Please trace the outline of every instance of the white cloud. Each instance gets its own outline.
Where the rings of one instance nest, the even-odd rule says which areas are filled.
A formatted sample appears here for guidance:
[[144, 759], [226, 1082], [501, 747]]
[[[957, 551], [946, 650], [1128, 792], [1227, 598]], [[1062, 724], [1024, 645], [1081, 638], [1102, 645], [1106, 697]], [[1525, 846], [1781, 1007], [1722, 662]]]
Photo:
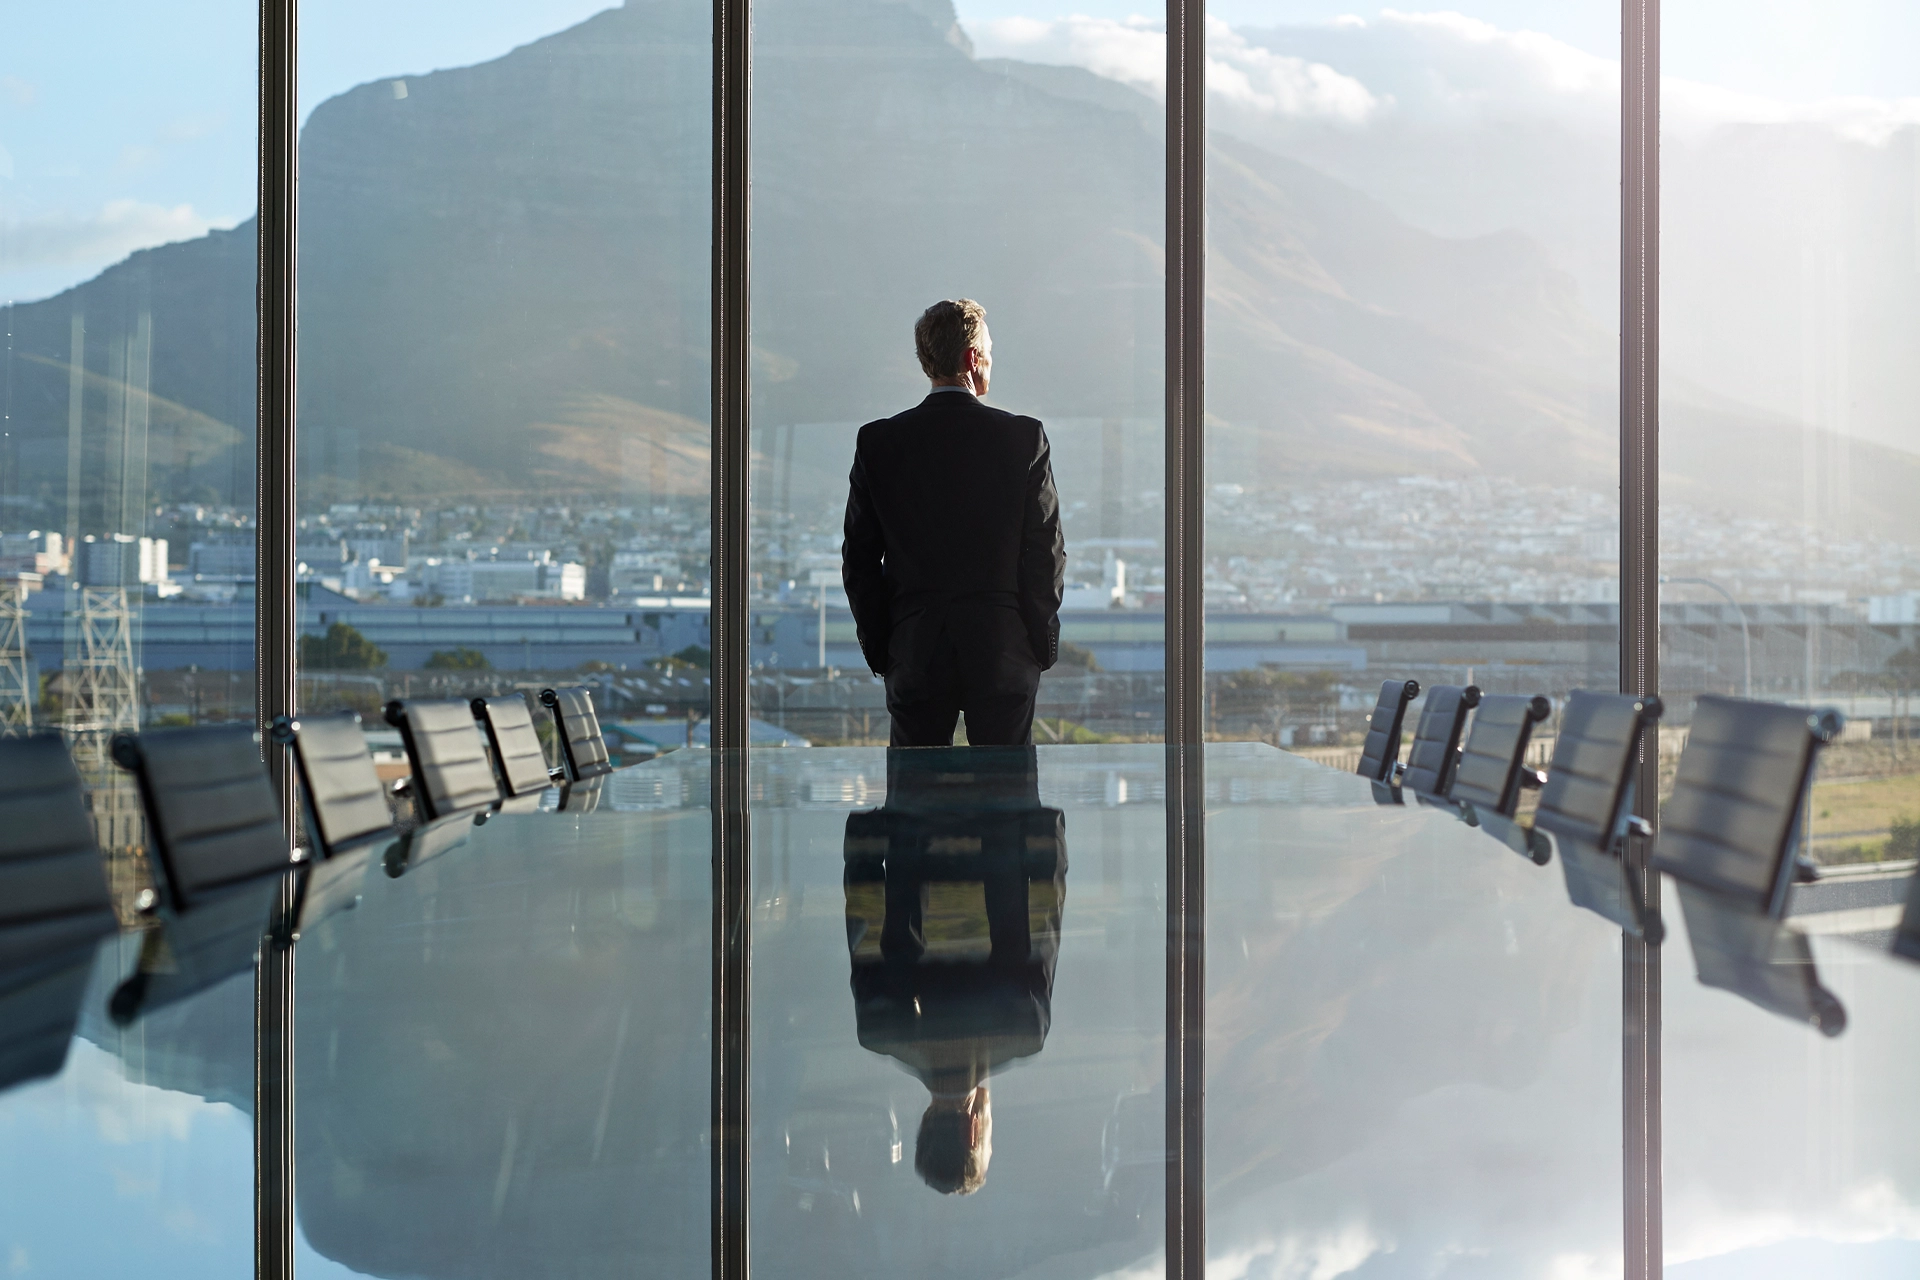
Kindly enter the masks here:
[[[1030, 62], [1078, 66], [1161, 97], [1165, 90], [1165, 35], [1160, 23], [1138, 16], [1119, 21], [1078, 15], [1058, 20], [1011, 18], [978, 23], [969, 33], [980, 56], [1013, 58]], [[1382, 105], [1359, 81], [1319, 63], [1252, 45], [1216, 19], [1208, 24], [1207, 76], [1211, 93], [1243, 107], [1271, 115], [1359, 123]]]
[[1278, 1280], [1333, 1280], [1348, 1275], [1377, 1254], [1394, 1252], [1394, 1244], [1357, 1224], [1315, 1235], [1291, 1235], [1209, 1257], [1206, 1268], [1207, 1280], [1241, 1280], [1253, 1274]]
[[[1326, 24], [1256, 33], [1255, 42], [1216, 19], [1208, 22], [1208, 75], [1211, 94], [1220, 105], [1257, 117], [1355, 126], [1396, 120], [1425, 127], [1544, 117], [1610, 133], [1617, 129], [1620, 85], [1619, 61], [1589, 53], [1541, 32], [1505, 29], [1459, 13], [1386, 10], [1375, 20], [1347, 17]], [[1163, 97], [1165, 38], [1159, 20], [1135, 16], [1122, 21], [1080, 15], [1054, 20], [1010, 18], [976, 23], [968, 30], [980, 55], [1075, 66]], [[1824, 125], [1858, 141], [1881, 145], [1900, 127], [1920, 123], [1920, 98], [1848, 97], [1799, 102], [1724, 89], [1668, 76], [1663, 81], [1663, 125], [1671, 137], [1686, 138], [1729, 123], [1803, 123]]]
[[108, 201], [96, 215], [84, 216], [62, 213], [0, 222], [0, 272], [52, 265], [107, 265], [136, 250], [203, 235], [217, 223], [186, 204], [169, 207], [126, 199]]

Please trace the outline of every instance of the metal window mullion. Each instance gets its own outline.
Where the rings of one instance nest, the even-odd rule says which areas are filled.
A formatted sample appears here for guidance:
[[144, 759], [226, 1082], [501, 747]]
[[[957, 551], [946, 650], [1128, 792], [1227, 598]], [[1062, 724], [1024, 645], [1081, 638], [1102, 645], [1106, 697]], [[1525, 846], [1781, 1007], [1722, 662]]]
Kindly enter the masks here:
[[750, 397], [749, 267], [750, 165], [748, 142], [752, 13], [750, 0], [713, 0], [712, 299], [711, 526], [712, 564], [710, 747], [713, 892], [711, 1167], [711, 1258], [715, 1280], [746, 1280], [748, 1269], [750, 958], [750, 844], [746, 754], [749, 736], [748, 535], [749, 531]]
[[1166, 1123], [1165, 1248], [1168, 1280], [1201, 1280], [1205, 1273], [1204, 1054], [1204, 822], [1203, 412], [1205, 201], [1205, 0], [1168, 0], [1165, 196], [1166, 561], [1167, 925], [1165, 1032]]
[[[1620, 690], [1652, 697], [1659, 693], [1659, 174], [1660, 0], [1622, 0], [1622, 46], [1620, 416]], [[1661, 969], [1659, 948], [1628, 936], [1623, 939], [1623, 1237], [1627, 1280], [1655, 1280], [1663, 1271], [1661, 1112]], [[1658, 735], [1639, 761], [1636, 808], [1650, 821], [1657, 821]], [[1636, 838], [1629, 849], [1649, 907], [1659, 907], [1660, 878], [1646, 867], [1646, 841]]]
[[[291, 760], [267, 731], [274, 717], [296, 711], [297, 602], [295, 593], [296, 451], [296, 300], [298, 171], [297, 56], [297, 0], [261, 0], [258, 15], [258, 139], [256, 441], [256, 712], [265, 756], [282, 808], [290, 845], [297, 831]], [[294, 955], [276, 927], [262, 943], [256, 969], [254, 1083], [256, 1280], [289, 1280], [293, 1273], [294, 1219]]]
[[1171, 744], [1197, 744], [1204, 740], [1203, 520], [1204, 516], [1203, 421], [1205, 198], [1205, 0], [1167, 0], [1167, 39], [1165, 288], [1166, 484], [1166, 741]]

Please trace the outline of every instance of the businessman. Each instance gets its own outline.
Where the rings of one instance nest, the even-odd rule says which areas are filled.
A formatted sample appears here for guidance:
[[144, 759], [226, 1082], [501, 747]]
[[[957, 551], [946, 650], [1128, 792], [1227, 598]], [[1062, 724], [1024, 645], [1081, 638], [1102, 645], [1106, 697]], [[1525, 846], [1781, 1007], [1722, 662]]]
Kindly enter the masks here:
[[984, 405], [993, 361], [984, 308], [970, 299], [935, 302], [914, 325], [916, 353], [932, 389], [919, 406], [867, 425], [859, 432], [844, 528], [843, 577], [865, 661], [885, 682], [893, 746], [948, 746], [963, 712], [968, 742], [977, 745], [1029, 744], [1040, 673], [1055, 664], [1066, 557], [1046, 435], [1040, 421]]

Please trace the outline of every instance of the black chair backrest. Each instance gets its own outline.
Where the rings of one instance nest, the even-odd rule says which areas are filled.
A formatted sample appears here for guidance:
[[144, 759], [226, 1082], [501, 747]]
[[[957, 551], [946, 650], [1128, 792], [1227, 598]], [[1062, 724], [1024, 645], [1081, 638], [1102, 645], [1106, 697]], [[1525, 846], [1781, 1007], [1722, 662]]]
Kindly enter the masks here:
[[58, 734], [40, 734], [0, 739], [0, 927], [81, 915], [99, 918], [102, 935], [114, 928], [109, 890], [88, 813], [83, 784]]
[[432, 820], [493, 803], [501, 794], [468, 701], [450, 699], [435, 701], [391, 701], [385, 707], [385, 719], [400, 731], [412, 773], [414, 794], [424, 820]]
[[524, 696], [512, 694], [500, 696], [475, 698], [471, 703], [472, 716], [484, 728], [505, 796], [515, 797], [544, 791], [551, 783], [546, 757]]
[[1480, 703], [1480, 689], [1471, 685], [1463, 687], [1442, 685], [1428, 687], [1423, 710], [1416, 727], [1402, 784], [1406, 788], [1428, 796], [1445, 796], [1454, 776], [1462, 733], [1468, 714]]
[[1797, 823], [1819, 750], [1837, 736], [1842, 724], [1837, 712], [1810, 712], [1807, 708], [1713, 696], [1699, 697], [1671, 796], [1663, 807], [1652, 865], [1676, 878], [1726, 897], [1742, 907], [1776, 919], [1783, 917], [1794, 876]]
[[111, 743], [114, 760], [136, 776], [147, 821], [147, 849], [174, 910], [183, 912], [221, 890], [289, 869], [294, 858], [253, 730], [245, 727], [201, 727], [117, 734]]
[[1419, 694], [1419, 684], [1414, 680], [1390, 681], [1382, 683], [1378, 702], [1369, 719], [1369, 727], [1357, 773], [1374, 781], [1386, 781], [1397, 760], [1406, 706]]
[[1471, 803], [1477, 807], [1511, 818], [1516, 812], [1522, 787], [1522, 770], [1534, 726], [1547, 719], [1551, 712], [1550, 701], [1543, 696], [1495, 695], [1480, 698], [1448, 795], [1453, 800]]
[[1612, 852], [1632, 812], [1635, 785], [1634, 770], [1644, 738], [1662, 713], [1659, 698], [1573, 691], [1566, 705], [1534, 825], [1562, 840], [1578, 842], [1604, 852]]
[[308, 826], [323, 858], [396, 834], [394, 821], [355, 712], [296, 721], [282, 716], [272, 726], [276, 739], [290, 746], [295, 759]]
[[560, 689], [545, 689], [539, 694], [542, 704], [553, 710], [568, 781], [576, 781], [612, 772], [613, 767], [588, 688], [571, 687]]

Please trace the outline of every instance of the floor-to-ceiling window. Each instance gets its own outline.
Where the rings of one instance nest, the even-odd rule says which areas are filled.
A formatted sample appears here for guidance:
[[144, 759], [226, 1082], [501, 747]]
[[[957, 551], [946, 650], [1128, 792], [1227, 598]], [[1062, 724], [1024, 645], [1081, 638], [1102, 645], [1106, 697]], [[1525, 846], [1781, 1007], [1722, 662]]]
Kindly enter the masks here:
[[[379, 716], [385, 700], [524, 693], [564, 683], [589, 685], [617, 764], [704, 741], [710, 661], [709, 472], [712, 13], [700, 0], [621, 5], [590, 0], [521, 4], [311, 0], [301, 6], [298, 472], [299, 703], [304, 713], [357, 709], [385, 777], [406, 773], [397, 735]], [[300, 1274], [525, 1273], [571, 1251], [682, 1275], [708, 1270], [706, 1182], [685, 1172], [698, 1159], [707, 1117], [708, 828], [701, 782], [683, 814], [653, 813], [642, 836], [617, 835], [611, 877], [591, 896], [530, 885], [516, 922], [567, 912], [580, 951], [534, 956], [466, 913], [493, 871], [468, 882], [432, 857], [464, 842], [464, 817], [416, 840], [389, 869], [435, 924], [373, 964], [328, 962], [329, 932], [299, 975], [295, 1179]], [[556, 1020], [509, 1036], [527, 1052], [505, 1102], [486, 1066], [499, 1046], [498, 992], [527, 990]], [[658, 778], [616, 791], [623, 807], [679, 809]], [[590, 951], [602, 1012], [581, 1020], [575, 961]], [[565, 1185], [534, 1179], [558, 1163], [623, 1175]], [[620, 828], [560, 820], [590, 843]], [[425, 1194], [413, 1180], [421, 1152], [433, 1152]], [[559, 836], [539, 842], [540, 857], [564, 856]], [[378, 930], [363, 910], [343, 925]]]
[[[1350, 773], [1383, 680], [1551, 697], [1617, 687], [1620, 602], [1617, 391], [1620, 137], [1619, 8], [1592, 3], [1561, 6], [1474, 5], [1448, 13], [1284, 4], [1228, 6], [1209, 28], [1207, 110], [1205, 720], [1208, 739], [1266, 742]], [[1207, 1254], [1211, 1267], [1289, 1274], [1445, 1269], [1463, 1255], [1542, 1275], [1584, 1256], [1601, 1275], [1621, 1251], [1620, 976], [1615, 929], [1582, 913], [1556, 930], [1530, 928], [1516, 898], [1490, 891], [1510, 853], [1480, 836], [1420, 825], [1431, 810], [1380, 809], [1375, 838], [1347, 848], [1352, 874], [1336, 893], [1309, 894], [1223, 780], [1207, 824]], [[1500, 1016], [1442, 1015], [1444, 1050], [1399, 1057], [1393, 1046], [1454, 993], [1500, 994]], [[1433, 1178], [1409, 1143], [1442, 1131], [1456, 1176]], [[1526, 881], [1526, 892], [1569, 914], [1557, 873]], [[1540, 764], [1552, 747], [1551, 721], [1535, 746]], [[1370, 939], [1414, 944], [1390, 955]], [[1284, 839], [1314, 840], [1311, 823]]]
[[613, 7], [591, 0], [524, 6], [316, 2], [302, 6], [298, 520], [300, 705], [308, 711], [355, 707], [375, 726], [382, 701], [587, 683], [624, 759], [686, 744], [707, 716], [710, 600], [708, 475], [711, 12], [689, 1]]
[[[108, 755], [114, 733], [253, 720], [256, 106], [256, 8], [243, 0], [193, 0], [168, 7], [86, 0], [0, 9], [0, 736], [58, 731], [80, 767], [117, 908], [131, 925], [136, 892], [151, 883], [135, 788]], [[51, 1107], [15, 1112], [5, 1143], [19, 1176], [6, 1189], [7, 1267], [20, 1273], [124, 1274], [149, 1268], [162, 1241], [177, 1273], [230, 1278], [252, 1275], [251, 1148], [250, 1061], [188, 1065], [150, 1048], [145, 1026], [114, 1027], [100, 1008], [66, 1053], [65, 1091], [109, 1110], [127, 1104], [132, 1121], [62, 1124]], [[252, 993], [243, 981], [207, 993], [205, 1008], [244, 1030]], [[35, 1033], [46, 1006], [15, 998], [5, 1019], [10, 1046]], [[10, 941], [8, 993], [28, 980], [40, 943]], [[128, 960], [154, 932], [126, 934], [117, 955]], [[178, 1140], [189, 1132], [204, 1141], [185, 1153]], [[66, 1159], [74, 1176], [49, 1174]]]
[[[1153, 1255], [1162, 1237], [1162, 934], [1116, 928], [1122, 910], [1153, 909], [1165, 880], [1164, 818], [1156, 796], [1107, 769], [1075, 783], [1106, 789], [1111, 809], [1094, 827], [1061, 829], [1046, 743], [1155, 740], [1163, 727], [1162, 142], [1159, 104], [1136, 87], [1036, 56], [985, 13], [873, 0], [768, 0], [755, 8], [752, 155], [753, 432], [751, 622], [756, 742], [778, 730], [815, 742], [807, 793], [791, 796], [780, 759], [756, 766], [756, 799], [785, 806], [753, 831], [753, 1268], [773, 1276], [862, 1270], [994, 1276], [1083, 1268], [1087, 1251], [1105, 1247], [1116, 1261]], [[993, 347], [988, 404], [1044, 422], [1069, 558], [1060, 663], [1041, 680], [1036, 727], [1042, 762], [975, 760], [980, 785], [954, 792], [949, 762], [821, 752], [889, 740], [885, 692], [861, 658], [841, 581], [841, 536], [858, 427], [917, 406], [930, 392], [915, 354], [914, 323], [933, 302], [964, 297], [983, 304]], [[1033, 868], [1014, 955], [1003, 935], [1006, 867]], [[1123, 1145], [1126, 1168], [1109, 1161], [1111, 1198], [1087, 1174], [1102, 1167], [1102, 1135]], [[973, 1143], [955, 1145], [952, 1126], [964, 1102]], [[923, 865], [920, 851], [978, 850]], [[1140, 1046], [1137, 1055], [1089, 1051], [1112, 1042]]]
[[[1670, 789], [1698, 695], [1743, 696], [1841, 711], [1847, 726], [1823, 755], [1801, 822], [1799, 851], [1821, 867], [1821, 882], [1794, 891], [1794, 932], [1761, 936], [1775, 963], [1746, 977], [1750, 998], [1799, 1017], [1763, 1020], [1733, 995], [1691, 982], [1689, 953], [1702, 972], [1740, 936], [1697, 914], [1705, 899], [1668, 905], [1688, 933], [1667, 942], [1664, 1104], [1668, 1275], [1679, 1277], [1907, 1274], [1918, 1264], [1911, 1223], [1920, 1195], [1907, 1150], [1892, 1125], [1911, 1048], [1892, 1030], [1907, 995], [1856, 946], [1885, 946], [1920, 847], [1920, 754], [1912, 743], [1911, 696], [1920, 682], [1920, 506], [1920, 376], [1912, 354], [1920, 334], [1920, 79], [1908, 54], [1920, 28], [1911, 6], [1860, 2], [1747, 6], [1673, 0], [1664, 6], [1661, 223], [1661, 653], [1663, 790]], [[1740, 1018], [1766, 1034], [1735, 1059], [1723, 1051]]]

